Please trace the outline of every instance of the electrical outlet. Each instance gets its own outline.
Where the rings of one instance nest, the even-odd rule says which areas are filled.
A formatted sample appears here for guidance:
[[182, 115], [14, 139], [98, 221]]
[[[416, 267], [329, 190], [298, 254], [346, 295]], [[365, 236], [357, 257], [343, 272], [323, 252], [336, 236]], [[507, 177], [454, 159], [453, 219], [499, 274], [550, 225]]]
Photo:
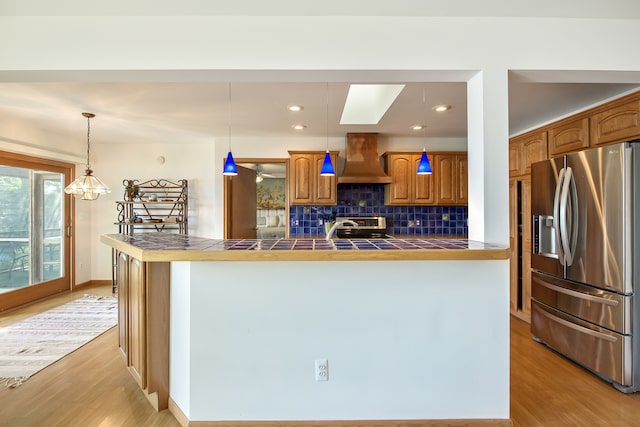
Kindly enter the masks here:
[[318, 359], [316, 360], [315, 361], [315, 375], [316, 381], [328, 381], [328, 361], [325, 359]]
[[449, 219], [449, 214], [447, 213], [443, 213], [442, 216], [442, 220], [444, 221], [448, 221]]
[[415, 225], [416, 227], [420, 227], [421, 225], [421, 221], [418, 219], [415, 220]]

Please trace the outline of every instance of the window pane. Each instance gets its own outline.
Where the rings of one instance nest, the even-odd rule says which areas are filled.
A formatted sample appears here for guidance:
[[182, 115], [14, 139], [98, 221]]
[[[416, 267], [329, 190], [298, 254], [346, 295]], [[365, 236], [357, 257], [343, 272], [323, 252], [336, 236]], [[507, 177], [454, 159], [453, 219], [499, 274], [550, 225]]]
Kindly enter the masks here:
[[64, 174], [6, 166], [0, 166], [0, 293], [62, 277], [64, 273], [63, 239], [64, 203], [63, 186]]

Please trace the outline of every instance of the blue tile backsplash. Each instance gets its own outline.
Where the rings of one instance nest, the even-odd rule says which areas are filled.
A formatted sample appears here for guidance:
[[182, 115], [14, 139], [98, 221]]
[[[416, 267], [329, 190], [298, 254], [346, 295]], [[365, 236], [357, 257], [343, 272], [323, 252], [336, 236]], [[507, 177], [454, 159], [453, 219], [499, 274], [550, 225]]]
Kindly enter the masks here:
[[324, 221], [336, 216], [340, 217], [349, 216], [382, 216], [387, 218], [388, 233], [396, 235], [409, 235], [413, 234], [430, 235], [445, 235], [460, 236], [468, 234], [468, 208], [464, 206], [384, 206], [384, 184], [360, 184], [344, 185], [338, 185], [338, 206], [291, 206], [289, 215], [290, 227], [290, 237], [298, 238], [324, 235]]

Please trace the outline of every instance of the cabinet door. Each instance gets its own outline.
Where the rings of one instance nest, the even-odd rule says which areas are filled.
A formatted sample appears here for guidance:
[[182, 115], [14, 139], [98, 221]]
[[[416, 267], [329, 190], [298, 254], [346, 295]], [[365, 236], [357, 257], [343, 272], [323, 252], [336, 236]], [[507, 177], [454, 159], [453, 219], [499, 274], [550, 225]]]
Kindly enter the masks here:
[[146, 304], [144, 263], [139, 260], [134, 258], [130, 258], [129, 267], [129, 335], [129, 369], [141, 388], [146, 389]]
[[118, 287], [118, 344], [121, 355], [128, 366], [129, 362], [129, 335], [128, 331], [129, 323], [128, 319], [129, 305], [128, 294], [129, 296], [129, 256], [122, 252], [117, 252], [116, 282]]
[[392, 179], [392, 183], [385, 185], [385, 203], [392, 205], [403, 205], [410, 204], [412, 201], [413, 183], [415, 170], [413, 162], [413, 155], [409, 154], [394, 154], [387, 156], [387, 172]]
[[590, 122], [590, 131], [591, 145], [594, 146], [617, 142], [622, 142], [640, 137], [640, 100], [633, 101], [592, 116]]
[[455, 198], [457, 204], [464, 205], [468, 205], [468, 155], [458, 154], [456, 157], [457, 181]]
[[589, 147], [589, 123], [588, 118], [583, 118], [566, 123], [549, 129], [549, 153], [554, 156], [585, 149]]
[[[325, 157], [325, 153], [314, 155], [315, 168], [313, 170], [314, 177], [313, 178], [313, 182], [315, 182], [315, 190], [313, 196], [314, 204], [321, 205], [333, 205], [337, 204], [337, 186], [336, 175], [332, 176], [321, 176], [320, 173]], [[331, 153], [331, 158], [334, 169], [337, 169], [337, 155]]]
[[435, 159], [434, 172], [437, 177], [436, 181], [437, 185], [437, 201], [439, 205], [452, 205], [456, 203], [457, 174], [456, 167], [456, 156], [447, 154], [436, 154]]
[[527, 317], [530, 317], [531, 307], [531, 262], [532, 240], [532, 221], [531, 217], [532, 213], [531, 206], [531, 181], [530, 176], [522, 180], [521, 184], [522, 188], [521, 196], [522, 210], [522, 267], [522, 311]]
[[515, 141], [515, 140], [509, 143], [509, 177], [519, 176], [523, 174], [524, 167], [523, 164], [523, 141]]
[[301, 205], [310, 204], [314, 203], [313, 192], [315, 184], [314, 180], [315, 158], [313, 154], [291, 154], [290, 163], [291, 178], [290, 191], [290, 203], [293, 205]]
[[547, 142], [547, 131], [533, 134], [527, 134], [513, 138], [510, 142], [509, 149], [510, 176], [518, 176], [530, 174], [530, 168], [531, 164], [538, 161], [547, 159], [548, 155]]
[[518, 188], [518, 179], [510, 179], [509, 184], [509, 230], [510, 252], [510, 311], [515, 314], [518, 310], [518, 302], [519, 294], [518, 290], [519, 284], [519, 267], [520, 261], [518, 248], [519, 240], [519, 206], [518, 199], [519, 195]]
[[[413, 191], [410, 192], [413, 197], [414, 204], [419, 205], [429, 205], [434, 204], [436, 200], [433, 182], [434, 181], [433, 174], [417, 174], [418, 166], [421, 158], [421, 154], [412, 155], [413, 163], [409, 173], [413, 179]], [[432, 156], [428, 155], [428, 156], [430, 162], [432, 165], [434, 160]]]

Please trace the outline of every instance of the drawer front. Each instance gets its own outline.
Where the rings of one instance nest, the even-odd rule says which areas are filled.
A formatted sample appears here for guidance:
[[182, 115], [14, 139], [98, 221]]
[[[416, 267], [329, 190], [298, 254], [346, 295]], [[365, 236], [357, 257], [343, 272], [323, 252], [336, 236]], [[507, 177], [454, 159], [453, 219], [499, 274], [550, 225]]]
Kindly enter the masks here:
[[622, 334], [631, 334], [631, 311], [632, 295], [622, 295], [611, 292], [558, 279], [535, 272], [532, 276], [532, 297], [542, 303], [582, 319]]
[[564, 355], [591, 370], [624, 386], [631, 385], [632, 379], [631, 337], [606, 330], [544, 305], [534, 300], [532, 304], [531, 327], [533, 336]]

